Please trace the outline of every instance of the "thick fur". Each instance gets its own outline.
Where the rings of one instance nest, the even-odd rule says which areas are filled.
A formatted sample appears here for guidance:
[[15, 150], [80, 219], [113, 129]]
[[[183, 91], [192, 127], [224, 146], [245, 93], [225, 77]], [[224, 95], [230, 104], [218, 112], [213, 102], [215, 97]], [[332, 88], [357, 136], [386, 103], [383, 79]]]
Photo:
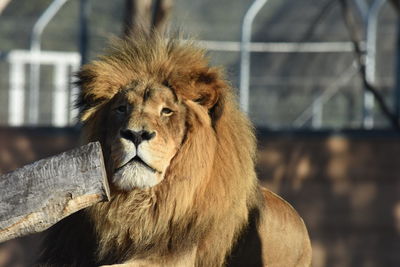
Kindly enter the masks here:
[[[234, 93], [218, 68], [209, 67], [205, 52], [189, 42], [176, 39], [166, 40], [159, 36], [142, 34], [134, 39], [115, 40], [104, 56], [82, 68], [78, 75], [81, 92], [79, 104], [85, 142], [99, 140], [102, 144], [106, 143], [108, 106], [116, 95], [133, 82], [142, 81], [165, 85], [172, 89], [187, 112], [180, 118], [185, 121], [185, 134], [180, 147], [171, 161], [164, 178], [158, 185], [147, 189], [135, 188], [127, 192], [114, 189], [111, 201], [99, 204], [73, 215], [50, 229], [47, 245], [39, 263], [57, 266], [95, 266], [105, 264], [121, 264], [128, 266], [309, 266], [311, 259], [310, 241], [303, 222], [291, 206], [275, 195], [259, 186], [254, 169], [256, 145], [252, 126], [239, 109]], [[105, 154], [110, 152], [104, 149]]]

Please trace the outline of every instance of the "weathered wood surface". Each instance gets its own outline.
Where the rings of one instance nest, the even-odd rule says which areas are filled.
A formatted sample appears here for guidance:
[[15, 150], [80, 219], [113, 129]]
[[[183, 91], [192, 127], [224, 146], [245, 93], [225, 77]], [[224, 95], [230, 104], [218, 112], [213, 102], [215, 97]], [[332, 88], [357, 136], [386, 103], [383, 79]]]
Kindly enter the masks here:
[[43, 159], [4, 175], [0, 176], [0, 242], [21, 236], [42, 231], [48, 228], [63, 218], [79, 210], [101, 201], [109, 200], [109, 190], [100, 143], [96, 142], [60, 154], [49, 158]]

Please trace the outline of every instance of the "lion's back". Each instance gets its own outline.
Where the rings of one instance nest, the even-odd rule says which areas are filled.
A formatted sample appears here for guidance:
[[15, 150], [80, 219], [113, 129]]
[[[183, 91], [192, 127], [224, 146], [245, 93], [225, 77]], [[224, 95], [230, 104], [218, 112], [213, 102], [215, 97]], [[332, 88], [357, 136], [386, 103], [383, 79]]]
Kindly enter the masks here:
[[294, 266], [299, 267], [311, 265], [311, 245], [307, 230], [303, 220], [292, 206], [280, 197], [267, 189], [261, 188], [265, 201], [265, 205], [261, 213], [259, 226], [258, 230], [261, 238], [263, 264], [266, 266]]

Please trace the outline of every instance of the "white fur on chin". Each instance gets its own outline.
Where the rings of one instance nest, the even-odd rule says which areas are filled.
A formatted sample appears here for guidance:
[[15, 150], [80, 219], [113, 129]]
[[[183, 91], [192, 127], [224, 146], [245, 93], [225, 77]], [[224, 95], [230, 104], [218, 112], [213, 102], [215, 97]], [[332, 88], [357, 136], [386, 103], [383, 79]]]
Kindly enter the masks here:
[[138, 188], [143, 189], [152, 187], [156, 185], [161, 181], [160, 176], [161, 174], [151, 170], [147, 167], [146, 167], [139, 163], [133, 162], [128, 164], [118, 171], [113, 175], [112, 180], [113, 184], [119, 188], [120, 190], [129, 191], [134, 188]]

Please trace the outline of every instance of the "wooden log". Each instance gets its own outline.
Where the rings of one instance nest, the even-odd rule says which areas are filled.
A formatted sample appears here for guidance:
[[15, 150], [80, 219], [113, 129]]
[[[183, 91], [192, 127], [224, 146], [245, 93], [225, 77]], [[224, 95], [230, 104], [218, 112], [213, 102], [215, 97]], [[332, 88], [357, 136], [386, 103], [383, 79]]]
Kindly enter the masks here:
[[101, 147], [99, 143], [95, 142], [60, 154], [25, 166], [10, 173], [0, 176], [0, 242], [26, 235], [43, 231], [70, 214], [101, 201], [109, 200], [110, 195]]

